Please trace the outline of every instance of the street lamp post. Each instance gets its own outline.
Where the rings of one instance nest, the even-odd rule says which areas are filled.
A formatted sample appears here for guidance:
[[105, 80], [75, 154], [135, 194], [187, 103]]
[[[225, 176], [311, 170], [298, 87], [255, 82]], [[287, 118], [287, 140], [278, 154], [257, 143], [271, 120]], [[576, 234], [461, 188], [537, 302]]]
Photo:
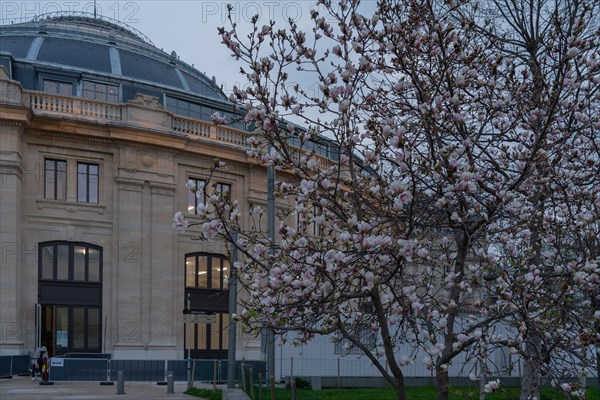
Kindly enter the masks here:
[[190, 296], [189, 292], [187, 295], [187, 309], [188, 313], [184, 317], [186, 320], [187, 345], [188, 349], [187, 350], [187, 388], [188, 390], [192, 388], [192, 370], [191, 347], [191, 335], [190, 331], [191, 325], [189, 318], [189, 312], [191, 311]]
[[237, 260], [237, 232], [233, 232], [232, 237], [233, 241], [231, 253], [230, 271], [229, 278], [229, 316], [228, 339], [228, 359], [227, 382], [227, 388], [235, 388], [236, 372], [236, 320], [232, 316], [236, 313], [237, 307], [237, 272], [235, 271], [234, 264]]
[[[272, 163], [268, 165], [267, 187], [268, 235], [270, 243], [270, 254], [273, 254], [275, 239], [275, 204], [274, 193], [275, 171], [275, 167]], [[272, 329], [267, 329], [266, 345], [267, 355], [267, 381], [275, 374], [275, 357], [274, 334]], [[269, 145], [269, 152], [271, 148]]]

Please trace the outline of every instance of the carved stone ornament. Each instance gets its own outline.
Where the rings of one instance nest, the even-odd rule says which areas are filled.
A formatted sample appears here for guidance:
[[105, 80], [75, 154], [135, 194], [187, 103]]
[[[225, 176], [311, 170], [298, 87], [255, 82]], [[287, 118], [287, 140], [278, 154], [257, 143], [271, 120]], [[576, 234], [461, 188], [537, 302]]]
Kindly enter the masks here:
[[129, 101], [128, 104], [137, 105], [147, 108], [158, 109], [165, 109], [160, 103], [158, 98], [154, 96], [147, 95], [138, 93], [134, 99]]

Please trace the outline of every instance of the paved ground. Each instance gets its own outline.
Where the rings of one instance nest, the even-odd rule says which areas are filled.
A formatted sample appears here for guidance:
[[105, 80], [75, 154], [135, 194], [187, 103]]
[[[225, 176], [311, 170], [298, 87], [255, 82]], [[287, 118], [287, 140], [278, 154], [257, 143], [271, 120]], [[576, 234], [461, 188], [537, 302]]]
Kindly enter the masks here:
[[[11, 379], [0, 379], [0, 400], [83, 400], [116, 399], [121, 400], [132, 399], [155, 400], [163, 399], [170, 400], [194, 400], [199, 398], [182, 394], [187, 386], [186, 382], [175, 382], [174, 390], [175, 394], [167, 394], [167, 386], [160, 386], [153, 382], [125, 382], [124, 395], [116, 395], [117, 385], [103, 386], [96, 382], [68, 382], [64, 381], [56, 382], [52, 385], [39, 385], [39, 381], [31, 381], [31, 377], [15, 377]], [[196, 384], [197, 388], [205, 386]]]

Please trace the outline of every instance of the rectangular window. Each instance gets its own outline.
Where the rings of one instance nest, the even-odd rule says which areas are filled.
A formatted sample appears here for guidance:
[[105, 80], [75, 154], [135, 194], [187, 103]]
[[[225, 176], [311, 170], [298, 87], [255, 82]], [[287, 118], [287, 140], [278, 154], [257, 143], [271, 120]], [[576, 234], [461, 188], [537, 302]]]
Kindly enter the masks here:
[[74, 246], [73, 275], [73, 280], [80, 281], [85, 281], [85, 275], [86, 265], [85, 261], [86, 257], [86, 248], [81, 246]]
[[87, 341], [88, 339], [87, 347], [91, 349], [96, 348], [100, 348], [100, 309], [96, 308], [88, 308], [88, 319], [87, 324], [88, 328]]
[[47, 246], [42, 248], [41, 255], [41, 269], [42, 267], [41, 275], [41, 279], [46, 280], [54, 280], [54, 256], [55, 250], [54, 252], [55, 246]]
[[201, 179], [191, 178], [188, 181], [188, 187], [191, 183], [195, 189], [196, 187], [196, 192], [188, 189], [188, 214], [194, 215], [198, 215], [198, 205], [205, 202], [204, 193], [204, 189], [205, 181]]
[[69, 280], [69, 245], [56, 245], [56, 254], [57, 276], [57, 280]]
[[85, 308], [75, 307], [73, 309], [73, 349], [80, 350], [84, 349], [85, 345]]
[[56, 353], [60, 354], [64, 354], [69, 347], [69, 309], [66, 307], [56, 307], [55, 312], [55, 319], [56, 323], [55, 330], [55, 337]]
[[98, 203], [99, 191], [99, 165], [95, 164], [79, 163], [77, 165], [78, 176], [77, 185], [77, 198], [79, 202]]
[[226, 197], [226, 198], [230, 196], [231, 194], [231, 186], [230, 184], [222, 183], [217, 183], [215, 187], [215, 191], [214, 193], [220, 196]]
[[214, 258], [210, 261], [212, 261], [211, 266], [211, 288], [221, 288], [221, 284], [222, 280], [221, 275], [221, 259], [219, 258]]
[[83, 89], [82, 94], [83, 98], [105, 102], [110, 102], [117, 103], [119, 100], [119, 90], [118, 86], [102, 83], [87, 81], [83, 81]]
[[87, 249], [88, 259], [88, 281], [93, 282], [100, 282], [100, 262], [101, 264], [100, 255], [100, 251], [96, 249], [89, 248]]
[[166, 108], [173, 113], [178, 115], [187, 117], [192, 118], [198, 120], [202, 119], [202, 110], [206, 108], [199, 105], [200, 104], [193, 103], [183, 100], [170, 97], [166, 97]]
[[194, 257], [188, 257], [186, 260], [186, 286], [189, 287], [196, 287], [196, 258]]
[[321, 232], [321, 226], [316, 217], [320, 217], [322, 213], [322, 210], [320, 206], [314, 205], [312, 211], [311, 232], [312, 236], [319, 236]]
[[52, 94], [63, 96], [69, 96], [69, 97], [73, 95], [73, 84], [70, 82], [64, 82], [44, 79], [43, 84], [43, 91], [47, 93]]
[[209, 258], [200, 256], [199, 258], [198, 256], [198, 269], [197, 273], [198, 277], [197, 283], [198, 281], [197, 287], [200, 288], [208, 288], [208, 259]]
[[44, 197], [48, 199], [61, 200], [66, 200], [67, 186], [67, 181], [66, 177], [67, 171], [67, 164], [65, 160], [45, 159], [44, 178]]

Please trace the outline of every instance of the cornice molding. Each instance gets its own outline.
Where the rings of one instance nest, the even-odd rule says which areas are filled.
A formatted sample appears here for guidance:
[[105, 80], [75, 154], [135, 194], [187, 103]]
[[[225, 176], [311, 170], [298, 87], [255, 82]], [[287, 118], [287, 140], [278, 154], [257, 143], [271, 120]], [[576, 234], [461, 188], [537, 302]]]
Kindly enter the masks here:
[[175, 192], [177, 188], [176, 184], [167, 183], [155, 182], [150, 182], [149, 184], [151, 189], [151, 193], [153, 194], [174, 195]]
[[[23, 172], [24, 168], [24, 164], [20, 161], [12, 160], [0, 160], [0, 175], [16, 175], [20, 179], [22, 179]], [[0, 154], [13, 154], [13, 152], [0, 152]]]
[[0, 125], [5, 126], [10, 126], [23, 127], [24, 123], [20, 121], [16, 121], [6, 120], [0, 119]]
[[118, 177], [118, 176], [114, 178], [115, 183], [119, 184], [119, 189], [132, 190], [137, 191], [141, 191], [144, 184], [144, 180], [128, 178], [120, 177]]

